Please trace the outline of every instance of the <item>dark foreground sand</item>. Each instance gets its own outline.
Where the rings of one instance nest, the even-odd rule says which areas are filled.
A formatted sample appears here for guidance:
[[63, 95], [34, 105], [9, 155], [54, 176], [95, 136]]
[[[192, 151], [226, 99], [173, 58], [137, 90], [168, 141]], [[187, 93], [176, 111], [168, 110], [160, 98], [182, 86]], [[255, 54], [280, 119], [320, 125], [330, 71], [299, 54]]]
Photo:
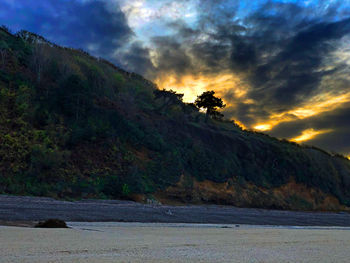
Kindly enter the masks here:
[[204, 205], [196, 206], [158, 206], [146, 205], [128, 201], [94, 200], [88, 200], [72, 202], [55, 200], [50, 198], [26, 197], [20, 197], [0, 195], [0, 224], [12, 224], [16, 221], [23, 226], [28, 222], [29, 226], [30, 222], [54, 218], [58, 218], [67, 221], [73, 221], [82, 222], [86, 221], [113, 222], [146, 222], [175, 223], [200, 223], [225, 224], [278, 225], [311, 226], [350, 226], [350, 213], [297, 212], [257, 209], [238, 208], [227, 206]]
[[349, 262], [350, 254], [349, 246], [350, 242], [350, 229], [343, 228], [281, 227], [239, 226], [170, 224], [120, 223], [67, 223], [73, 228], [69, 229], [44, 229], [0, 226], [0, 262], [29, 263], [34, 262], [38, 263], [49, 262], [53, 263], [80, 262], [88, 263], [93, 262], [187, 262], [268, 262], [272, 263], [289, 262]]

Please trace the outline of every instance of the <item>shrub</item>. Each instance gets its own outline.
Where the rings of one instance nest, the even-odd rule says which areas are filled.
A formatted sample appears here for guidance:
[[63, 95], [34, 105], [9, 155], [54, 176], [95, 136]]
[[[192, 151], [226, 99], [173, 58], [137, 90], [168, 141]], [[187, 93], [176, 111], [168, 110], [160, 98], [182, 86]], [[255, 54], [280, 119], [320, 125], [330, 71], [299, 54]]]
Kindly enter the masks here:
[[58, 168], [62, 168], [69, 156], [69, 152], [65, 151], [59, 151], [58, 149], [54, 149], [50, 148], [45, 145], [37, 144], [32, 147], [30, 158], [30, 174], [35, 175], [39, 179], [47, 181], [55, 181], [59, 179], [58, 172]]

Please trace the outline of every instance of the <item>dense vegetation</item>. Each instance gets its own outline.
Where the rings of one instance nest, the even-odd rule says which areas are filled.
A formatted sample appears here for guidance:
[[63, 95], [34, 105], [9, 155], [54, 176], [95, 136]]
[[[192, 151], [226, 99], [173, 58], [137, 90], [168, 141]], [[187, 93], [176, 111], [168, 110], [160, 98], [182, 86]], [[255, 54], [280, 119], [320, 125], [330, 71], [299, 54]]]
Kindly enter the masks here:
[[136, 74], [123, 71], [105, 60], [92, 57], [84, 51], [59, 47], [34, 34], [24, 31], [13, 35], [3, 28], [0, 34], [0, 193], [37, 195], [64, 198], [94, 197], [99, 198], [128, 198], [137, 193], [148, 196], [178, 182], [182, 174], [191, 180], [225, 182], [232, 178], [240, 185], [253, 184], [267, 190], [287, 183], [293, 178], [297, 182], [335, 196], [343, 204], [350, 205], [350, 161], [340, 156], [333, 156], [321, 150], [275, 139], [263, 134], [245, 131], [230, 121], [213, 118], [206, 122], [206, 116], [193, 104], [182, 103], [182, 95], [172, 91], [159, 91], [155, 85]]

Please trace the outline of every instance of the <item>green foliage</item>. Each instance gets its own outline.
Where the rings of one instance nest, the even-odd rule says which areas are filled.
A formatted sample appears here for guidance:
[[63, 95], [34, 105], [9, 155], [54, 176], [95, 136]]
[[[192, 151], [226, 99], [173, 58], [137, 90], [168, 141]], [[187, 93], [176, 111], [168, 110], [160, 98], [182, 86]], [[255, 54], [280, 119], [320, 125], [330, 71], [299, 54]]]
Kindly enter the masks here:
[[11, 79], [9, 74], [6, 72], [0, 69], [0, 81], [4, 82], [5, 83], [9, 83]]
[[47, 182], [56, 181], [61, 179], [59, 175], [58, 170], [63, 167], [65, 163], [68, 159], [70, 154], [68, 151], [61, 151], [57, 149], [53, 149], [44, 145], [39, 144], [32, 147], [32, 151], [30, 157], [30, 167], [29, 172], [31, 175], [36, 177]]
[[102, 190], [105, 195], [115, 198], [120, 198], [122, 195], [122, 186], [123, 186], [119, 177], [114, 175], [110, 175], [112, 176], [107, 176], [107, 179], [106, 177], [105, 182]]
[[129, 184], [123, 184], [122, 189], [122, 194], [123, 196], [128, 197], [130, 195], [131, 191], [129, 186], [127, 185]]
[[27, 114], [31, 103], [32, 95], [32, 90], [25, 84], [20, 84], [18, 88], [18, 93], [16, 96], [16, 104], [18, 113], [21, 115]]
[[7, 43], [3, 40], [1, 40], [0, 43], [0, 50], [9, 50], [9, 47]]
[[92, 106], [92, 102], [91, 91], [86, 83], [77, 75], [73, 74], [66, 79], [62, 85], [62, 87], [57, 95], [57, 107], [61, 108], [63, 114], [67, 116], [67, 117], [76, 121], [80, 121], [78, 120], [86, 117], [89, 111]]
[[287, 201], [289, 203], [290, 207], [297, 207], [301, 210], [312, 210], [313, 207], [311, 203], [310, 203], [306, 200], [296, 195], [292, 195]]
[[117, 72], [113, 74], [114, 81], [118, 84], [121, 84], [125, 82], [125, 81], [124, 77], [119, 73]]
[[90, 88], [96, 92], [101, 92], [102, 91], [102, 87], [105, 83], [105, 75], [102, 69], [98, 66], [93, 63], [92, 63], [85, 58], [83, 58], [79, 56], [75, 56], [75, 58], [80, 66], [84, 77], [85, 77]]

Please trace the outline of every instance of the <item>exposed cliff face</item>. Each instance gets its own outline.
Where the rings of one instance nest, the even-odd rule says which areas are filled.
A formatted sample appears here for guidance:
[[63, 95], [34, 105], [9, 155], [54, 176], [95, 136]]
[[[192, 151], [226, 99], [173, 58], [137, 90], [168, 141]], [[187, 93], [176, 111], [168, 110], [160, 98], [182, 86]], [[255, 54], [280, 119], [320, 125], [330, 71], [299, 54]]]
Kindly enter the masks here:
[[339, 211], [344, 210], [350, 211], [348, 208], [340, 204], [338, 199], [330, 194], [326, 194], [318, 189], [307, 187], [305, 185], [296, 183], [294, 179], [284, 185], [270, 189], [258, 187], [250, 183], [240, 182], [234, 179], [230, 179], [226, 182], [222, 183], [217, 183], [206, 180], [200, 182], [193, 178], [181, 176], [181, 180], [175, 185], [169, 187], [163, 191], [159, 191], [155, 196], [161, 202], [167, 204], [182, 204], [186, 203], [201, 204], [209, 204], [207, 203], [226, 205], [231, 205], [241, 207], [269, 208], [274, 209], [301, 210]]

